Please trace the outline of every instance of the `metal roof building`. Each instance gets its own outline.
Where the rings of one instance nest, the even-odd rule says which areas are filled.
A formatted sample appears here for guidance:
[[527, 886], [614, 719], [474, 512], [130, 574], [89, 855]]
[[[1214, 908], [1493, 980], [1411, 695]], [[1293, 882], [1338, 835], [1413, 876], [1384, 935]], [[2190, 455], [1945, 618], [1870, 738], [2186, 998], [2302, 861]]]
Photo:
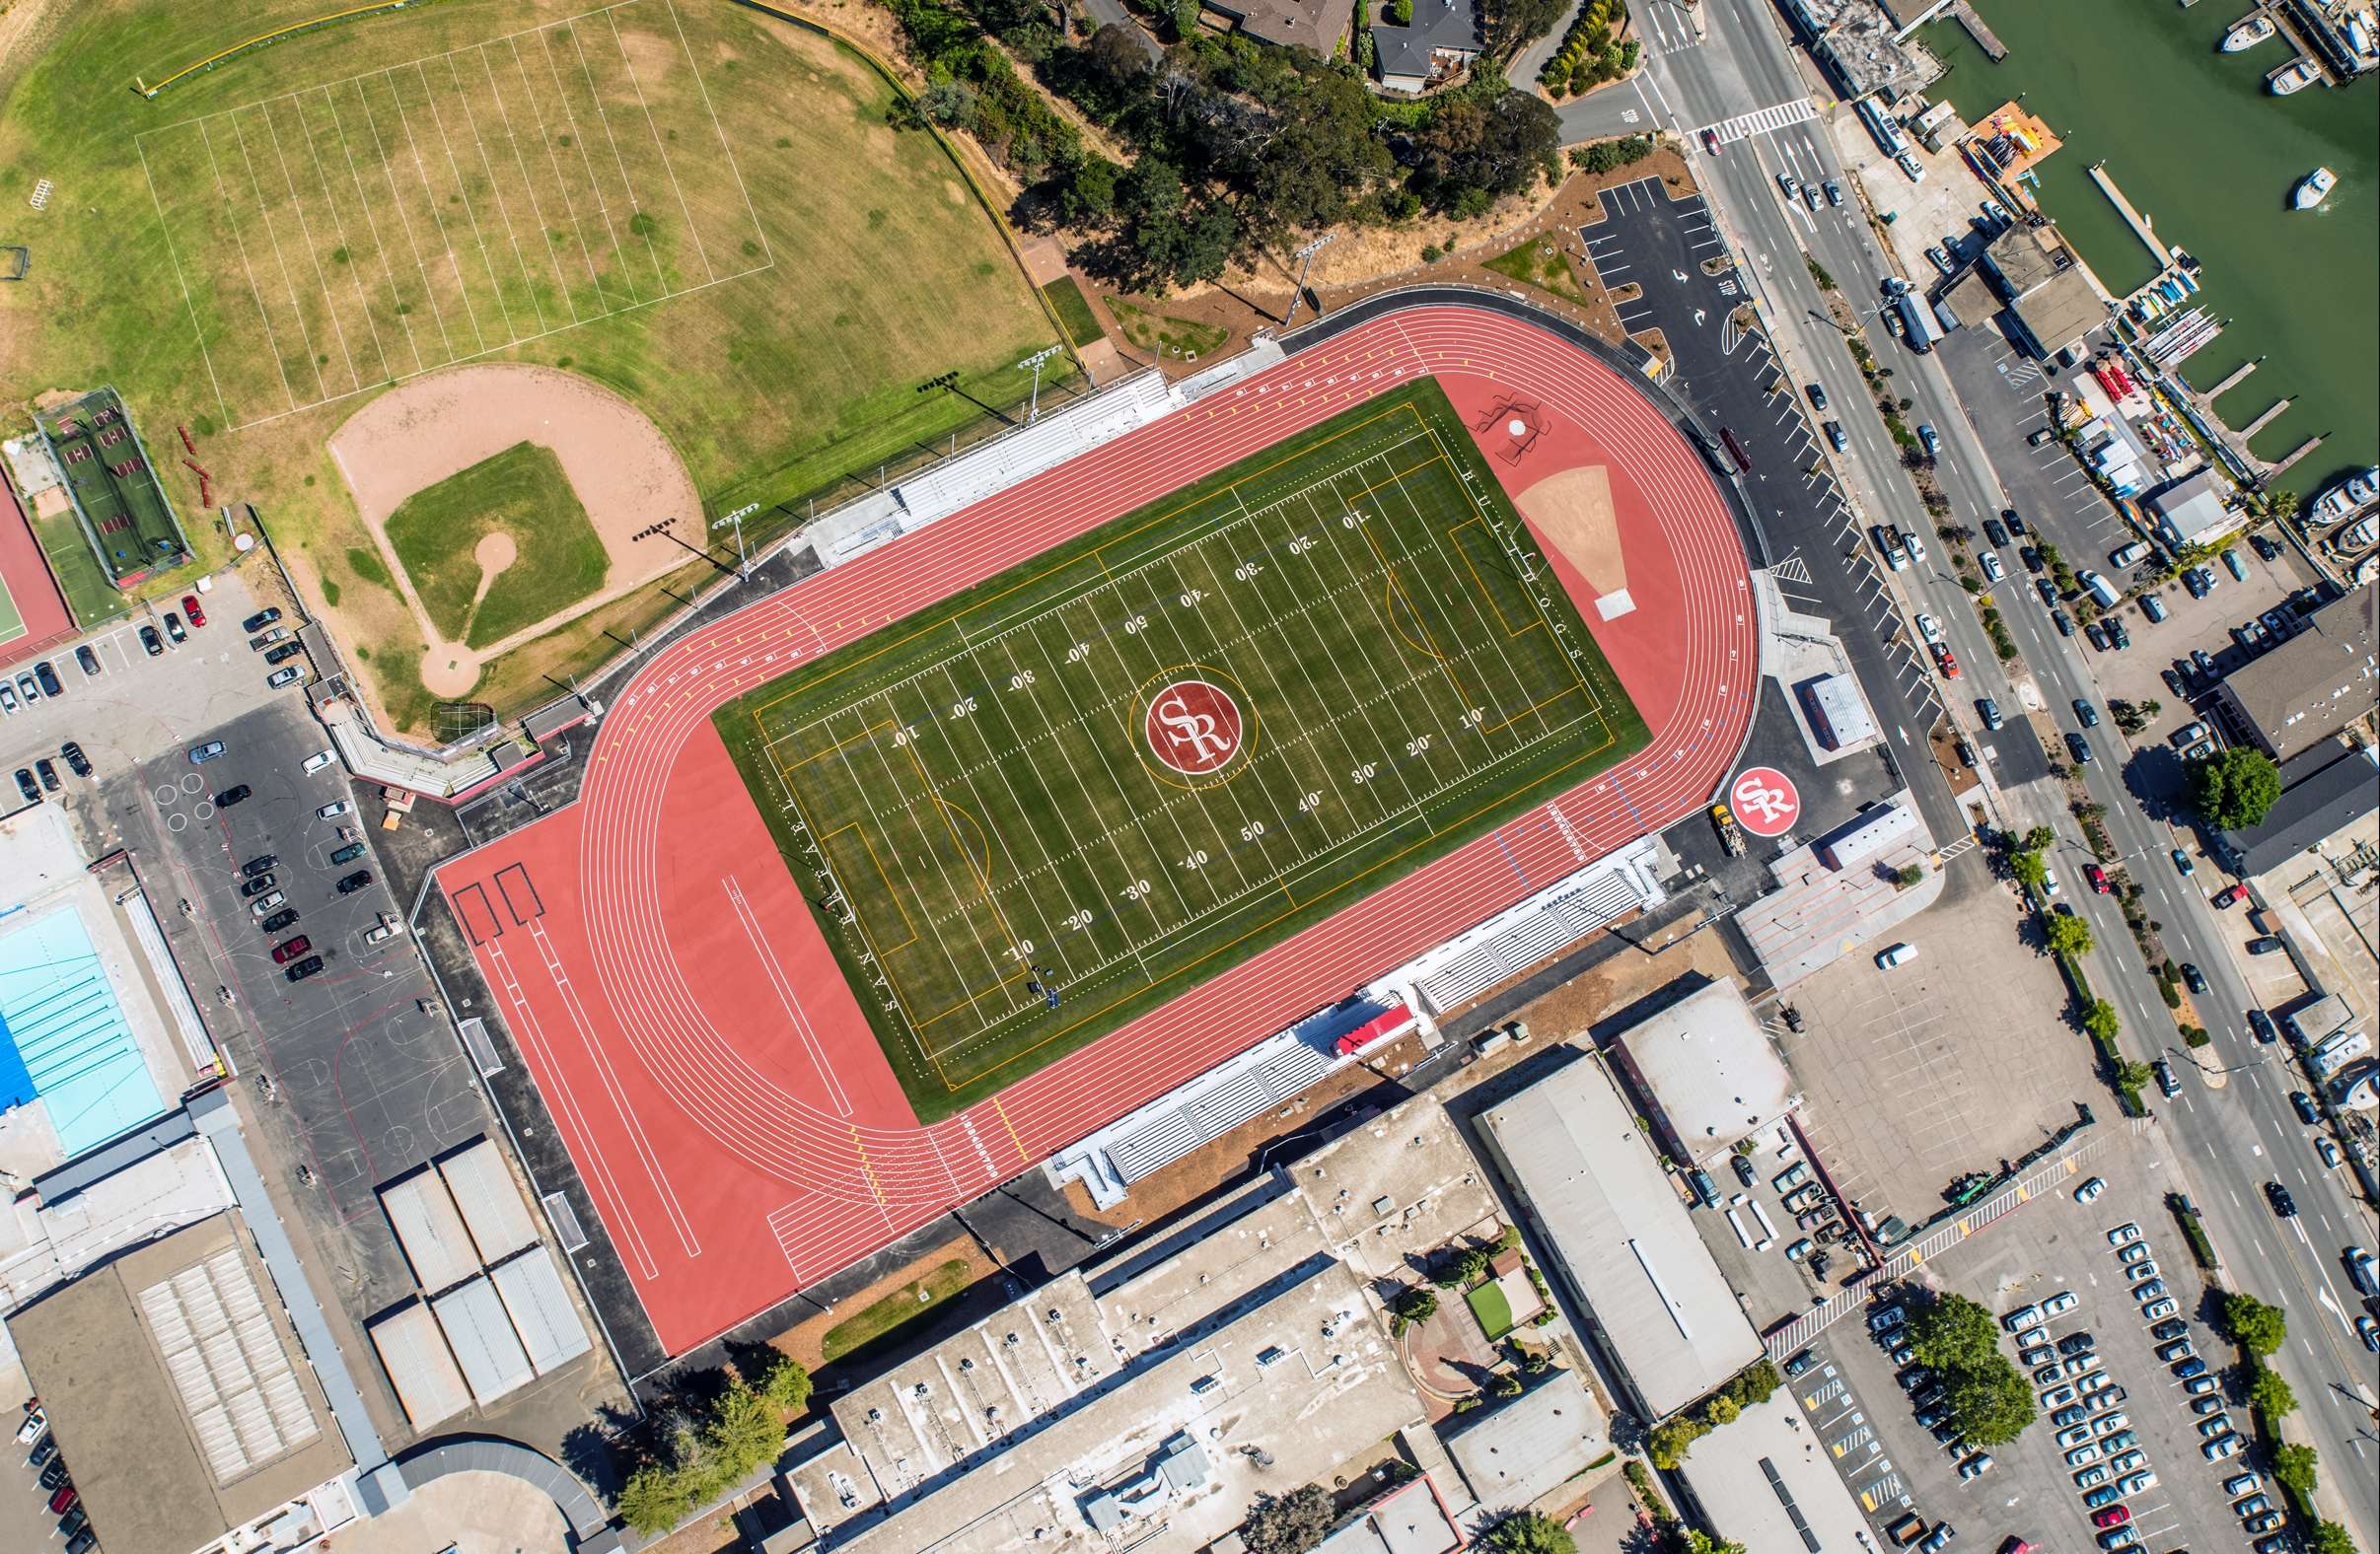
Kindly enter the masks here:
[[495, 1143], [483, 1137], [436, 1166], [468, 1230], [480, 1261], [491, 1266], [538, 1242], [539, 1235], [518, 1187]]
[[227, 1212], [132, 1249], [13, 1313], [8, 1324], [95, 1529], [114, 1554], [188, 1554], [330, 1482], [353, 1465], [274, 1287], [250, 1249], [245, 1222]]
[[1700, 1397], [1762, 1356], [1762, 1345], [1609, 1075], [1591, 1055], [1575, 1061], [1480, 1114], [1478, 1127], [1492, 1159], [1552, 1256], [1550, 1265], [1592, 1318], [1590, 1328], [1635, 1392], [1637, 1409], [1650, 1421], [1663, 1418]]
[[1622, 1032], [1613, 1051], [1674, 1157], [1687, 1165], [1702, 1165], [1729, 1153], [1738, 1142], [1772, 1124], [1801, 1101], [1792, 1079], [1733, 980], [1713, 981]]
[[1876, 1549], [1859, 1506], [1838, 1474], [1829, 1453], [1800, 1415], [1789, 1388], [1781, 1388], [1766, 1402], [1746, 1408], [1736, 1420], [1698, 1440], [1680, 1469], [1721, 1537], [1764, 1554], [1859, 1554]]
[[2366, 585], [2304, 617], [2299, 633], [2228, 673], [2216, 689], [2228, 713], [2274, 761], [2284, 761], [2333, 737], [2349, 723], [2370, 713], [2380, 692], [2380, 660], [2374, 645], [2380, 634], [2380, 590]]
[[540, 1245], [493, 1269], [489, 1275], [534, 1371], [541, 1376], [587, 1352], [593, 1343], [572, 1303], [549, 1250]]
[[379, 1190], [379, 1199], [421, 1289], [426, 1293], [439, 1292], [478, 1273], [480, 1261], [464, 1221], [437, 1170], [426, 1168]]
[[1610, 1449], [1607, 1421], [1576, 1372], [1554, 1369], [1515, 1399], [1448, 1418], [1439, 1428], [1440, 1437], [1478, 1503], [1490, 1507], [1525, 1507], [1584, 1470], [1590, 1461]]
[[531, 1380], [536, 1373], [493, 1286], [482, 1276], [432, 1300], [431, 1308], [475, 1400], [483, 1406]]
[[371, 1324], [368, 1333], [410, 1423], [420, 1432], [463, 1411], [471, 1401], [469, 1390], [427, 1305], [416, 1301]]

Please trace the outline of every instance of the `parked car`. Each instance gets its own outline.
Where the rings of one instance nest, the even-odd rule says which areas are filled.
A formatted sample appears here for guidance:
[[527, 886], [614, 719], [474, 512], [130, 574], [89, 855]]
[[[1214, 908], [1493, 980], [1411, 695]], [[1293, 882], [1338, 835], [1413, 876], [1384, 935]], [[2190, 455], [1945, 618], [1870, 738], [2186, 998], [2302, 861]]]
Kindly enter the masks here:
[[271, 954], [274, 963], [285, 963], [307, 953], [312, 948], [309, 937], [301, 934], [274, 948]]
[[1839, 454], [1845, 451], [1847, 444], [1847, 437], [1843, 428], [1839, 421], [1830, 419], [1823, 423], [1823, 431], [1832, 449]]
[[336, 884], [336, 889], [339, 894], [348, 894], [368, 886], [374, 878], [369, 870], [360, 870], [340, 879]]
[[311, 955], [306, 958], [288, 966], [284, 972], [285, 979], [292, 983], [302, 981], [318, 973], [324, 968], [325, 962], [321, 955]]
[[163, 641], [154, 626], [143, 624], [138, 629], [138, 636], [144, 651], [149, 657], [161, 656], [165, 650]]
[[303, 651], [302, 644], [292, 641], [280, 644], [267, 651], [264, 656], [264, 662], [269, 666], [280, 665], [293, 658]]
[[363, 842], [345, 844], [329, 855], [329, 862], [335, 866], [350, 863], [364, 855], [367, 849]]
[[52, 698], [63, 695], [63, 684], [50, 662], [45, 660], [36, 663], [33, 671], [42, 693]]
[[70, 770], [78, 777], [90, 778], [94, 769], [93, 764], [77, 742], [67, 741], [60, 745], [60, 753], [67, 763]]
[[1822, 385], [1813, 382], [1805, 386], [1805, 391], [1813, 410], [1823, 412], [1828, 408], [1828, 399]]
[[39, 803], [41, 798], [39, 786], [31, 768], [21, 767], [16, 769], [14, 775], [20, 791], [28, 803]]
[[254, 633], [278, 621], [281, 617], [281, 611], [276, 607], [269, 606], [244, 619], [241, 624], [241, 630], [245, 633]]
[[352, 801], [339, 800], [320, 807], [316, 812], [319, 818], [325, 820], [332, 820], [351, 812], [353, 809]]
[[265, 935], [272, 935], [283, 931], [297, 922], [300, 914], [293, 909], [283, 909], [263, 918], [258, 927]]
[[206, 615], [195, 595], [185, 594], [180, 600], [183, 612], [192, 628], [203, 628], [206, 624]]
[[2218, 909], [2227, 909], [2246, 897], [2247, 892], [2244, 884], [2236, 883], [2219, 891], [2210, 899], [2212, 905]]
[[239, 885], [239, 892], [243, 898], [252, 898], [274, 887], [277, 876], [269, 871], [247, 879]]
[[187, 633], [177, 613], [168, 610], [163, 617], [163, 625], [168, 636], [175, 645], [186, 643]]
[[2296, 1091], [2291, 1094], [2291, 1102], [2301, 1121], [2308, 1125], [2318, 1125], [2321, 1119], [2319, 1110], [2312, 1096], [2304, 1091]]
[[227, 746], [223, 741], [211, 741], [193, 747], [188, 751], [187, 758], [192, 765], [202, 764], [222, 756], [226, 751]]
[[2247, 942], [2245, 949], [2247, 954], [2253, 956], [2267, 955], [2282, 952], [2285, 947], [2279, 938], [2272, 936], [2260, 936]]
[[336, 758], [333, 749], [325, 748], [306, 757], [302, 767], [303, 771], [310, 774], [330, 764]]
[[83, 644], [76, 647], [75, 656], [78, 666], [87, 677], [99, 677], [103, 672], [99, 659], [88, 644]]
[[218, 808], [228, 808], [246, 801], [252, 793], [251, 786], [246, 784], [239, 784], [215, 793], [214, 802]]
[[277, 689], [288, 685], [298, 680], [304, 671], [300, 667], [292, 665], [280, 668], [267, 676], [266, 683], [269, 688]]

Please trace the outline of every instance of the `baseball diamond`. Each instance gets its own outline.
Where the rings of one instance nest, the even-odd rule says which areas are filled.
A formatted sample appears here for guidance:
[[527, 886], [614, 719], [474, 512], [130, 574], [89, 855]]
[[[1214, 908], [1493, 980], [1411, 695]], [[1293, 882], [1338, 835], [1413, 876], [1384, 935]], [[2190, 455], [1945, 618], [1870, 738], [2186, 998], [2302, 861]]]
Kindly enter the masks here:
[[1437, 384], [1423, 380], [1351, 410], [724, 705], [714, 720], [920, 1118], [944, 1117], [1642, 747], [1647, 730]]

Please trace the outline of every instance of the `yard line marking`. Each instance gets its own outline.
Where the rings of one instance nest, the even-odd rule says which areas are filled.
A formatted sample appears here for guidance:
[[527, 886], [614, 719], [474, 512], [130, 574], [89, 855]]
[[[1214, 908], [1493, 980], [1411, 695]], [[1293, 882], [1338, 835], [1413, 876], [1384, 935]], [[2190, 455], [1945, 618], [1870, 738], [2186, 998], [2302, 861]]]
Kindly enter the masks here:
[[339, 343], [349, 371], [351, 383], [360, 388], [362, 381], [347, 340], [327, 279], [323, 270], [319, 247], [316, 244], [279, 136], [267, 113], [260, 112], [296, 215], [323, 297], [324, 306]]
[[159, 194], [142, 146], [136, 136], [136, 151], [142, 164], [145, 178], [151, 188], [154, 208], [158, 214], [161, 230], [167, 231], [169, 257], [178, 279], [193, 328], [218, 403], [219, 412], [225, 424], [230, 424], [231, 419], [201, 327], [198, 322], [193, 300], [165, 217], [162, 198]]
[[258, 179], [237, 115], [230, 120], [256, 202], [256, 210], [274, 253], [276, 265], [281, 269], [308, 360], [315, 370], [319, 394], [328, 394], [321, 375], [321, 365], [305, 318], [303, 303], [299, 300], [295, 284], [281, 250], [273, 224], [265, 218], [265, 204]]
[[290, 403], [294, 408], [298, 403], [294, 388], [290, 382], [271, 321], [255, 279], [252, 263], [246, 247], [245, 239], [234, 216], [229, 189], [225, 183], [209, 131], [201, 124], [201, 134], [223, 207], [226, 225], [231, 228], [259, 317], [267, 335], [267, 344], [283, 383]]
[[[513, 319], [476, 216], [476, 207], [470, 198], [452, 146], [452, 140], [444, 126], [443, 115], [424, 68], [417, 60], [415, 67], [427, 104], [431, 110], [440, 141], [456, 182], [456, 189], [471, 226], [474, 241], [478, 248], [505, 327], [516, 341], [520, 337], [518, 326]], [[457, 267], [458, 281], [462, 283], [460, 264]]]
[[606, 13], [622, 59], [669, 177], [698, 253], [702, 257], [707, 277], [714, 281], [719, 278], [712, 266], [698, 229], [693, 221], [666, 146], [644, 95], [631, 58], [619, 34], [616, 19]]
[[[292, 103], [306, 136], [308, 150], [315, 164], [317, 178], [323, 189], [325, 201], [329, 207], [340, 248], [349, 247], [343, 217], [339, 215], [335, 198], [331, 195], [331, 178], [325, 169], [315, 134], [306, 124], [305, 111], [306, 96], [293, 96]], [[358, 305], [373, 335], [374, 347], [386, 377], [391, 365], [385, 343], [380, 337], [363, 282], [362, 267], [350, 251], [350, 277], [355, 289]], [[373, 246], [386, 273], [386, 253], [381, 250], [376, 232]], [[331, 110], [333, 125], [337, 124], [335, 105], [325, 100]], [[359, 200], [362, 204], [360, 179], [356, 179]], [[352, 177], [353, 167], [351, 152], [349, 162]], [[370, 213], [368, 203], [364, 207], [368, 218]], [[397, 300], [392, 286], [392, 303]]]

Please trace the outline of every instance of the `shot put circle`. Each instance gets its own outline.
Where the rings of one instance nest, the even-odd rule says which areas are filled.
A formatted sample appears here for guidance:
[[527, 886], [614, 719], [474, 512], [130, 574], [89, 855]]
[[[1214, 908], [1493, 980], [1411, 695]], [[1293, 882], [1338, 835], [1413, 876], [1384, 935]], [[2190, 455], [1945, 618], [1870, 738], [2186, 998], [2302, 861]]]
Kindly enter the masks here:
[[1243, 710], [1244, 692], [1229, 675], [1205, 666], [1184, 666], [1154, 677], [1136, 700], [1143, 762], [1158, 778], [1181, 787], [1224, 779], [1235, 773], [1253, 735], [1252, 721]]

